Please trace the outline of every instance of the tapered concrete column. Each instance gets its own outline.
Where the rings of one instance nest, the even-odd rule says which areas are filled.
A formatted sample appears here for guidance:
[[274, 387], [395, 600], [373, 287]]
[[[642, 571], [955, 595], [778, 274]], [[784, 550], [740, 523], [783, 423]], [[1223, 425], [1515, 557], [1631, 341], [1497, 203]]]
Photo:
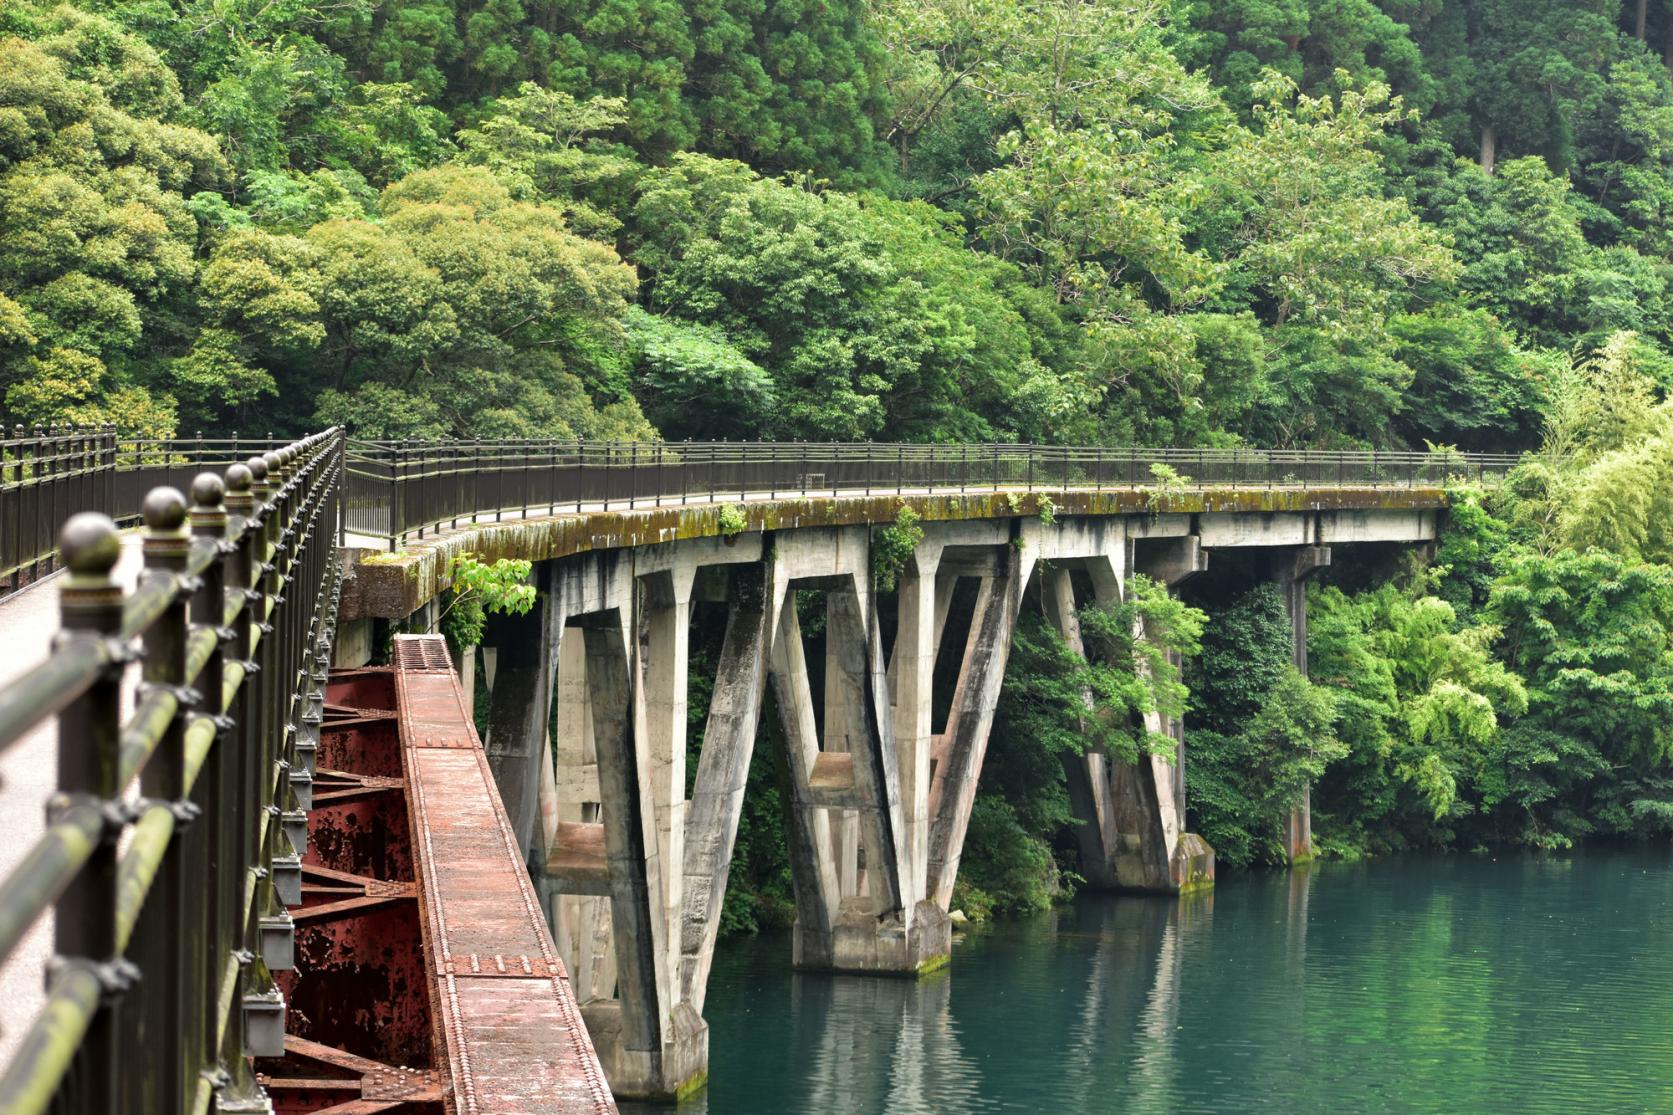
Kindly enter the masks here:
[[[834, 653], [830, 632], [838, 621], [835, 615], [836, 601], [832, 596], [827, 601], [824, 694], [822, 750], [834, 754], [851, 753], [848, 718], [858, 703], [858, 697], [848, 692], [841, 655]], [[830, 826], [840, 897], [846, 899], [861, 896], [863, 882], [859, 866], [861, 841], [860, 818], [857, 808], [829, 809], [826, 817]]]
[[656, 828], [655, 774], [645, 697], [631, 651], [633, 622], [622, 607], [587, 617], [583, 629], [590, 708], [598, 760], [604, 853], [617, 962], [617, 999], [591, 1003], [582, 1010], [613, 1092], [619, 1097], [666, 1098], [700, 1088], [707, 1072], [707, 1028], [689, 1004], [681, 1001], [680, 982], [667, 937], [671, 922], [664, 902], [667, 887]]
[[[1169, 892], [1188, 892], [1212, 887], [1215, 870], [1214, 850], [1199, 836], [1185, 831], [1184, 788], [1185, 784], [1183, 722], [1152, 712], [1145, 715], [1145, 730], [1174, 740], [1173, 759], [1157, 754], [1146, 755], [1136, 766], [1115, 771], [1118, 810], [1131, 811], [1119, 820], [1124, 832], [1137, 831], [1141, 839], [1136, 855], [1128, 853], [1117, 867], [1122, 887]], [[1170, 588], [1206, 569], [1207, 558], [1198, 535], [1184, 536], [1134, 545], [1131, 570], [1149, 577]], [[1134, 635], [1146, 638], [1142, 623]], [[1133, 817], [1131, 829], [1126, 816]], [[1169, 658], [1178, 665], [1177, 655]]]
[[792, 592], [781, 592], [777, 609], [779, 618], [769, 654], [771, 684], [786, 743], [792, 795], [788, 852], [792, 870], [797, 914], [793, 937], [793, 961], [797, 967], [830, 968], [834, 961], [832, 938], [841, 896], [831, 830], [821, 801], [817, 800], [814, 785], [820, 749], [800, 625]]
[[702, 1013], [728, 876], [765, 689], [768, 604], [762, 568], [751, 566], [734, 571], [730, 588], [728, 618], [686, 824], [680, 969], [682, 992], [694, 1011]]
[[[867, 972], [914, 972], [944, 963], [950, 946], [950, 924], [943, 909], [912, 897], [922, 891], [921, 866], [912, 860], [901, 791], [902, 781], [879, 626], [869, 584], [869, 562], [863, 552], [842, 557], [836, 570], [809, 577], [827, 592], [825, 738], [820, 738], [812, 711], [801, 632], [789, 576], [782, 573], [773, 585], [779, 618], [769, 660], [773, 690], [787, 742], [792, 796], [790, 857], [797, 898], [794, 960], [798, 967]], [[842, 828], [831, 819], [853, 815], [864, 857], [863, 885], [844, 887], [840, 860]]]
[[827, 654], [837, 662], [838, 685], [826, 693], [826, 701], [843, 701], [850, 769], [849, 791], [857, 813], [866, 859], [866, 894], [843, 899], [835, 928], [833, 966], [841, 970], [876, 971], [916, 971], [944, 963], [950, 946], [950, 926], [942, 910], [913, 897], [920, 892], [919, 867], [912, 859], [901, 792], [901, 774], [889, 703], [878, 620], [866, 578], [849, 576], [829, 593]]
[[550, 762], [546, 746], [551, 703], [556, 633], [561, 627], [558, 598], [551, 590], [548, 562], [537, 566], [537, 603], [524, 615], [489, 615], [483, 641], [492, 661], [486, 753], [509, 819], [524, 855], [529, 857], [541, 844], [536, 831], [541, 764]]
[[942, 583], [936, 575], [940, 549], [922, 545], [900, 577], [897, 595], [897, 634], [889, 665], [892, 685], [894, 733], [901, 779], [900, 791], [908, 854], [912, 863], [920, 865], [915, 887], [908, 898], [915, 903], [927, 897], [923, 890], [924, 867], [928, 861], [930, 816], [929, 803], [933, 733], [933, 686], [938, 644], [952, 587], [951, 578]]
[[657, 939], [657, 981], [671, 1004], [684, 998], [679, 976], [686, 828], [686, 749], [690, 602], [696, 566], [680, 562], [671, 569], [639, 578], [638, 596], [638, 734], [645, 744], [637, 756], [642, 796], [648, 806], [646, 833], [648, 878], [658, 890], [661, 923]]
[[949, 907], [982, 766], [1023, 591], [1037, 558], [1033, 546], [998, 546], [993, 575], [982, 580], [938, 763], [932, 781], [930, 800], [931, 825], [926, 894], [943, 912]]
[[[599, 829], [601, 807], [596, 748], [588, 691], [585, 639], [578, 630], [562, 636], [556, 655], [558, 661], [554, 747], [556, 763], [552, 785], [554, 815], [549, 823], [546, 853], [549, 870], [553, 864], [567, 866], [566, 860], [578, 860], [583, 849], [602, 848], [601, 841], [584, 839]], [[616, 971], [608, 881], [595, 873], [588, 893], [553, 893], [547, 898], [554, 937], [569, 972], [576, 998], [582, 1004], [615, 997]], [[548, 892], [558, 889], [552, 875], [541, 876]], [[567, 847], [572, 842], [582, 847]]]
[[[1117, 885], [1115, 869], [1118, 842], [1108, 756], [1102, 751], [1088, 748], [1082, 755], [1063, 758], [1072, 811], [1080, 822], [1075, 828], [1083, 874], [1091, 886], [1107, 890]], [[1042, 600], [1049, 618], [1072, 652], [1084, 658], [1085, 653], [1070, 569], [1056, 565], [1044, 571], [1041, 584]], [[1083, 692], [1083, 701], [1090, 710], [1092, 703], [1091, 692]]]
[[[1272, 575], [1279, 585], [1291, 624], [1292, 662], [1295, 668], [1304, 675], [1308, 674], [1306, 578], [1331, 563], [1331, 549], [1327, 546], [1302, 546], [1278, 552], [1272, 559]], [[1291, 810], [1286, 822], [1284, 838], [1286, 855], [1291, 864], [1307, 862], [1315, 856], [1310, 833], [1310, 786], [1304, 788], [1301, 801]]]

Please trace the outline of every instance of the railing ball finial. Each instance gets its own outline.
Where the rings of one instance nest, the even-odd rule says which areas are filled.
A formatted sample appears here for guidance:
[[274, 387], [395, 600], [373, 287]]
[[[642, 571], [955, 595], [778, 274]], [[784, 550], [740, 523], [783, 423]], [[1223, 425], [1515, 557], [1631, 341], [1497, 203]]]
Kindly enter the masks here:
[[177, 532], [184, 525], [187, 507], [184, 495], [172, 486], [161, 486], [151, 490], [145, 498], [142, 510], [143, 518], [148, 531], [159, 534]]
[[[220, 476], [212, 472], [202, 472], [195, 477], [191, 486], [191, 495], [194, 511], [213, 511], [219, 509], [223, 501], [227, 485]], [[236, 465], [232, 468], [243, 468]]]
[[112, 519], [100, 512], [83, 512], [72, 516], [65, 524], [60, 533], [60, 554], [66, 567], [75, 575], [106, 577], [120, 558], [120, 543], [116, 526]]
[[252, 469], [247, 464], [233, 464], [226, 469], [225, 476], [225, 482], [227, 490], [234, 493], [247, 493], [253, 481]]
[[253, 456], [246, 461], [246, 466], [252, 476], [252, 483], [258, 483], [263, 481], [267, 478], [269, 469], [265, 456]]

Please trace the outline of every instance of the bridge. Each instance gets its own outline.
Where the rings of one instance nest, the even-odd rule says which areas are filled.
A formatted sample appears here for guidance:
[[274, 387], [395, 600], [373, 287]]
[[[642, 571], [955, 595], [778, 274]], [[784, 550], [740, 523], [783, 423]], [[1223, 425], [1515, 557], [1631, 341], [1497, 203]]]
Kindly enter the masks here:
[[[950, 953], [949, 905], [1011, 638], [1025, 594], [1078, 646], [1077, 606], [1118, 599], [1133, 573], [1178, 585], [1220, 552], [1243, 554], [1283, 586], [1305, 668], [1305, 580], [1344, 546], [1432, 541], [1450, 479], [1500, 477], [1515, 458], [1472, 455], [753, 443], [351, 442], [335, 429], [293, 443], [232, 438], [136, 441], [102, 431], [46, 431], [0, 443], [0, 627], [28, 669], [0, 690], [0, 747], [12, 772], [53, 770], [48, 800], [7, 797], [8, 816], [45, 809], [40, 835], [9, 841], [0, 891], [0, 961], [48, 977], [38, 1013], [7, 1006], [0, 1110], [603, 1110], [616, 1097], [673, 1097], [701, 1086], [708, 1062], [702, 1007], [750, 761], [765, 709], [773, 709], [794, 785], [789, 838], [797, 909], [792, 962], [806, 968], [908, 975], [944, 964]], [[1069, 771], [1085, 873], [1094, 885], [1173, 894], [1213, 885], [1213, 849], [1185, 829], [1183, 725], [1152, 720], [1176, 751], [1127, 764], [1090, 752]], [[433, 631], [459, 555], [532, 561], [536, 608], [490, 620], [483, 646], [455, 665]], [[691, 626], [696, 615], [724, 628], [696, 770], [685, 769]], [[1292, 859], [1312, 854], [1305, 799], [1288, 825]], [[488, 708], [473, 711], [479, 661]]]

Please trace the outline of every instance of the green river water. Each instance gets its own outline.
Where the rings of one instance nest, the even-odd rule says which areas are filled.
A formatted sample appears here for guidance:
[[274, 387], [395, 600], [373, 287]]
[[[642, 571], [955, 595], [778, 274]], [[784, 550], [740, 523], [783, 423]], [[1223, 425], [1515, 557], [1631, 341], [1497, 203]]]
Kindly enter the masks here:
[[1556, 857], [1514, 854], [1393, 859], [1224, 877], [1213, 894], [1185, 901], [1087, 896], [1048, 914], [967, 933], [956, 945], [951, 969], [919, 981], [791, 973], [786, 937], [723, 940], [716, 959], [705, 1013], [711, 1028], [711, 1078], [707, 1093], [679, 1114], [920, 1112], [1673, 1112], [1673, 853], [1659, 849], [1594, 849]]

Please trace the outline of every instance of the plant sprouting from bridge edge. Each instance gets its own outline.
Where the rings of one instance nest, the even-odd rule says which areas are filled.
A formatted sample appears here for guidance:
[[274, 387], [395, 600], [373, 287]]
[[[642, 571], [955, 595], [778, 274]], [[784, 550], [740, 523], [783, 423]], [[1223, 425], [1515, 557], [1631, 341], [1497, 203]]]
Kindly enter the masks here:
[[748, 521], [746, 513], [741, 505], [729, 504], [719, 508], [718, 523], [722, 535], [727, 538], [734, 538], [743, 532], [748, 526]]
[[1056, 520], [1056, 505], [1049, 495], [1041, 494], [1037, 501], [1037, 508], [1039, 520], [1044, 526], [1052, 526]]
[[438, 619], [438, 626], [455, 653], [480, 644], [488, 614], [526, 614], [536, 602], [536, 588], [527, 582], [533, 569], [530, 561], [503, 558], [489, 564], [477, 560], [473, 554], [463, 553], [455, 557], [450, 565], [452, 584], [447, 603]]
[[924, 538], [919, 515], [902, 502], [898, 508], [894, 523], [875, 532], [872, 541], [873, 575], [876, 586], [880, 591], [892, 591], [897, 585], [899, 576]]
[[1146, 496], [1147, 506], [1151, 513], [1158, 513], [1164, 503], [1181, 494], [1193, 482], [1191, 477], [1180, 473], [1171, 466], [1161, 462], [1154, 462], [1148, 467], [1153, 482]]

